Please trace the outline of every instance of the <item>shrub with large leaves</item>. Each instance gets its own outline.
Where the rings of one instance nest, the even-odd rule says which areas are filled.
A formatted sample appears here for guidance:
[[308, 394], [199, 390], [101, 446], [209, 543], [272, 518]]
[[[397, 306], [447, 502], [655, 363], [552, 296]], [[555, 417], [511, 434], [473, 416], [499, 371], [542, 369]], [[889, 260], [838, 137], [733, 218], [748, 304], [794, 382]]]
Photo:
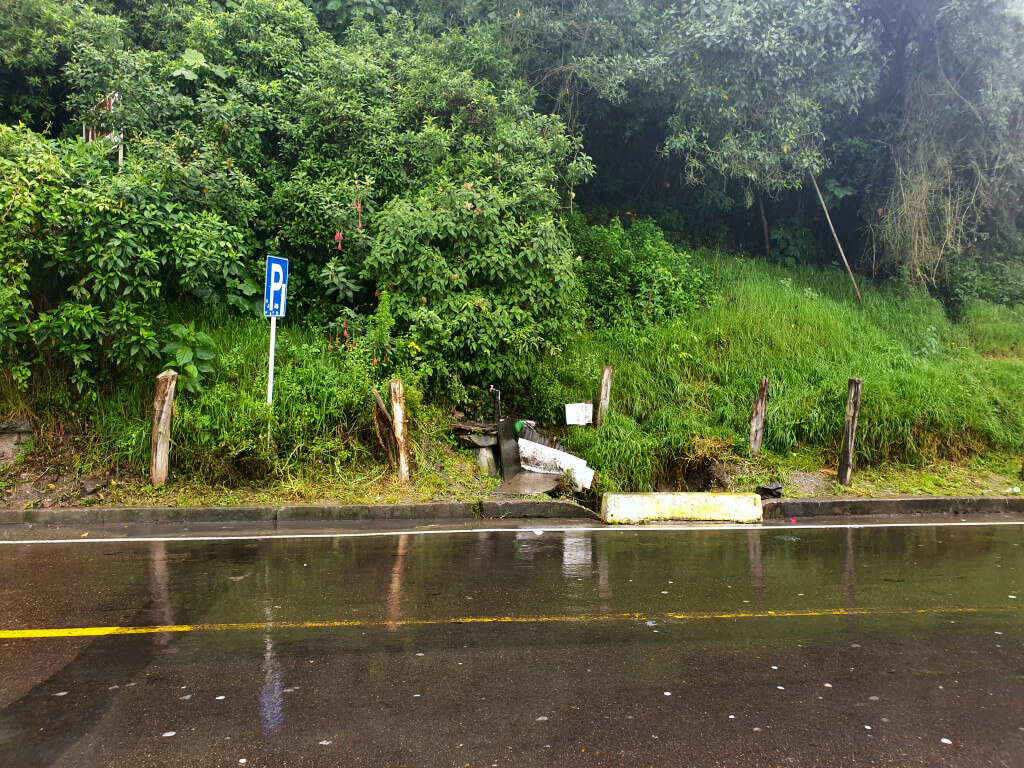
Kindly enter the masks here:
[[111, 172], [110, 149], [99, 142], [90, 145], [46, 140], [26, 129], [0, 126], [0, 198], [9, 202], [0, 214], [0, 272], [4, 279], [0, 294], [0, 352], [5, 360], [13, 361], [18, 380], [24, 380], [33, 365], [64, 367], [80, 391], [115, 368], [141, 368], [158, 357], [162, 328], [161, 310], [168, 299], [189, 295], [248, 306], [245, 296], [258, 290], [240, 263], [241, 234], [213, 212], [189, 210], [163, 192], [146, 167], [129, 161], [121, 173]]

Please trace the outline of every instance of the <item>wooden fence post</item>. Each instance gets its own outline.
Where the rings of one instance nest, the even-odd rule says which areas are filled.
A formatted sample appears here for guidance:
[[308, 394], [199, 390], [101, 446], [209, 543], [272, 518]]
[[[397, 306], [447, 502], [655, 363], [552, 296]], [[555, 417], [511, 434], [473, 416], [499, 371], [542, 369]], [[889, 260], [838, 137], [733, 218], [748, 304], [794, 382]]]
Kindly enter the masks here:
[[595, 427], [600, 428], [610, 403], [611, 383], [613, 370], [613, 366], [604, 366], [602, 372], [598, 407], [595, 422]]
[[400, 379], [390, 381], [390, 394], [395, 440], [397, 444], [398, 453], [397, 462], [399, 483], [408, 483], [410, 479], [410, 448], [408, 440], [403, 383]]
[[751, 455], [757, 457], [761, 450], [762, 445], [768, 393], [769, 379], [766, 377], [761, 379], [758, 394], [753, 406], [750, 424], [749, 444]]
[[842, 448], [837, 476], [840, 485], [850, 485], [853, 466], [856, 428], [859, 415], [862, 379], [850, 377], [849, 382], [848, 399], [846, 409]]
[[151, 449], [151, 483], [154, 487], [162, 485], [166, 482], [168, 473], [171, 421], [174, 395], [178, 373], [172, 370], [167, 370], [157, 376], [155, 394]]

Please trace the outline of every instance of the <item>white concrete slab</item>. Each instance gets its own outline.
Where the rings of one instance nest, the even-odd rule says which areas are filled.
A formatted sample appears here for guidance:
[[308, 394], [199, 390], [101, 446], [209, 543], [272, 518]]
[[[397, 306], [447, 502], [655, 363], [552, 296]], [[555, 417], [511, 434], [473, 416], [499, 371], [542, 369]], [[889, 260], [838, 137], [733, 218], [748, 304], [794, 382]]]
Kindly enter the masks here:
[[574, 483], [574, 489], [578, 491], [591, 487], [594, 477], [594, 470], [588, 467], [586, 461], [571, 454], [528, 440], [521, 438], [518, 441], [521, 465], [524, 470], [538, 472], [564, 474], [571, 470]]
[[723, 521], [741, 523], [762, 522], [763, 514], [760, 496], [755, 494], [683, 493], [652, 493], [618, 494], [609, 493], [603, 496], [601, 510], [601, 518], [605, 523], [622, 524], [634, 524], [660, 520]]

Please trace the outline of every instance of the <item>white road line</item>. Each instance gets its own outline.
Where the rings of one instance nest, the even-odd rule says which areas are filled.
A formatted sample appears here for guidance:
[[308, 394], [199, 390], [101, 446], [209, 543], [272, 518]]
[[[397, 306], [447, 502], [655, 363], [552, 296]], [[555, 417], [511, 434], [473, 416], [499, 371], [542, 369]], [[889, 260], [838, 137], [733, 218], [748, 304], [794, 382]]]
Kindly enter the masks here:
[[597, 533], [679, 531], [695, 532], [708, 531], [773, 531], [888, 528], [1007, 526], [1024, 526], [1024, 521], [948, 521], [916, 522], [766, 525], [750, 524], [656, 525], [620, 525], [603, 527], [577, 526], [551, 526], [536, 525], [499, 528], [462, 528], [418, 530], [358, 531], [343, 531], [327, 533], [299, 533], [233, 534], [210, 536], [119, 537], [96, 538], [0, 540], [0, 545], [132, 543], [251, 540], [364, 538], [421, 535], [525, 532], [559, 533], [569, 531], [583, 531]]

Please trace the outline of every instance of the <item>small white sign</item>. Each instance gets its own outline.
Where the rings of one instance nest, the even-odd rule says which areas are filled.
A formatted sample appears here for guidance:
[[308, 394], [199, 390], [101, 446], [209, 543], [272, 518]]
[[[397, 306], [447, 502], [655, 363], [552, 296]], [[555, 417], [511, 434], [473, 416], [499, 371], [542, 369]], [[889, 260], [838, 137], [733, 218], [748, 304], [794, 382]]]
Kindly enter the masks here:
[[593, 423], [593, 405], [590, 401], [586, 403], [565, 404], [565, 416], [567, 425], [587, 425]]

